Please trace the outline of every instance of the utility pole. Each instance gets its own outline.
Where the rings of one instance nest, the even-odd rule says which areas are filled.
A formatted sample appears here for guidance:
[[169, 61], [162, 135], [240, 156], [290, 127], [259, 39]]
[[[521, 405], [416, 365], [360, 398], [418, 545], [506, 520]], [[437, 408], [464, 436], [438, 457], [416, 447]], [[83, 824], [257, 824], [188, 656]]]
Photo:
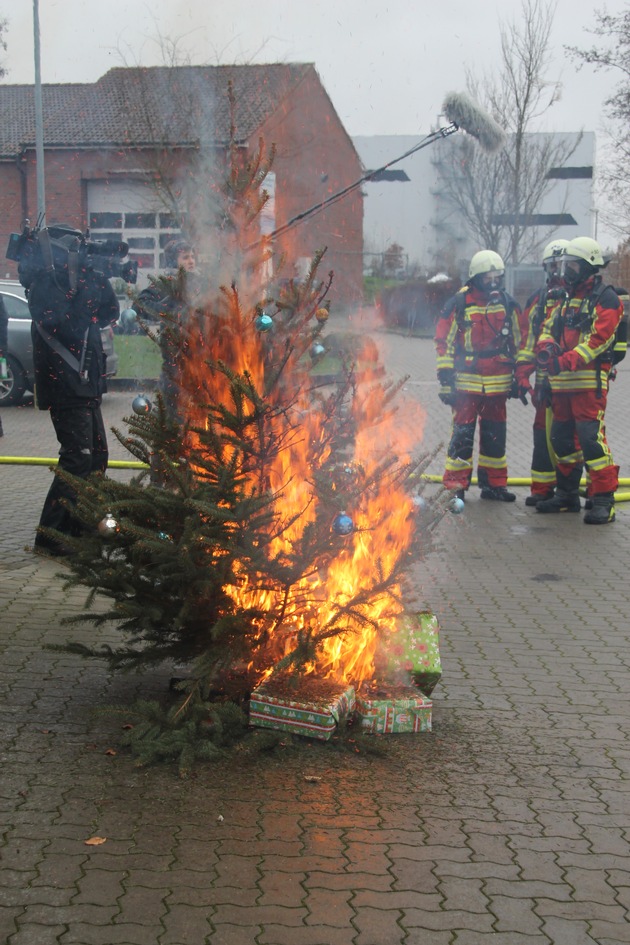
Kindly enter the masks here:
[[43, 113], [40, 60], [39, 0], [33, 0], [34, 52], [35, 80], [34, 92], [35, 96], [35, 126], [36, 148], [36, 173], [37, 195], [37, 226], [46, 227], [46, 215], [43, 130]]

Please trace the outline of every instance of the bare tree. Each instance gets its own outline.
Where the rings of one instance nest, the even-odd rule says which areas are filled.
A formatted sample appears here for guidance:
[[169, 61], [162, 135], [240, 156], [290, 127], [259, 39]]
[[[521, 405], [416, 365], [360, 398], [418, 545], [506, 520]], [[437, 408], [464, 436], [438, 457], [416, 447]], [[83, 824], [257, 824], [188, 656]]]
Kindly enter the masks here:
[[[210, 141], [212, 121], [211, 105], [206, 97], [194, 94], [195, 74], [189, 59], [181, 53], [177, 39], [166, 38], [158, 32], [157, 36], [163, 65], [159, 68], [145, 68], [136, 63], [132, 64], [134, 81], [119, 83], [119, 119], [125, 126], [125, 136], [128, 141], [142, 146], [135, 149], [136, 159], [143, 168], [150, 183], [157, 206], [171, 216], [175, 226], [181, 226], [189, 216], [191, 195], [187, 191], [187, 182], [190, 177], [190, 167], [182, 174], [182, 168], [178, 166], [178, 155], [185, 151], [193, 163], [197, 163], [200, 150]], [[119, 51], [125, 67], [130, 68], [123, 54]]]
[[615, 208], [613, 215], [606, 214], [607, 222], [612, 230], [618, 232], [622, 239], [627, 240], [630, 216], [630, 8], [617, 15], [610, 15], [604, 12], [595, 12], [596, 25], [590, 32], [599, 37], [602, 43], [585, 50], [566, 46], [569, 55], [581, 65], [590, 64], [596, 69], [611, 69], [621, 78], [614, 92], [604, 103], [610, 122], [609, 130], [613, 146], [607, 150], [608, 156], [602, 168], [601, 177], [602, 185]]
[[536, 225], [542, 200], [553, 185], [548, 175], [552, 168], [563, 165], [578, 145], [576, 140], [532, 131], [533, 123], [559, 100], [560, 84], [545, 77], [550, 63], [549, 37], [555, 13], [555, 3], [544, 0], [523, 0], [521, 21], [500, 25], [501, 57], [498, 73], [479, 77], [467, 70], [467, 89], [493, 116], [506, 131], [508, 136], [506, 147], [497, 154], [487, 154], [469, 139], [463, 138], [454, 147], [444, 148], [444, 178], [442, 184], [447, 201], [451, 206], [450, 220], [445, 221], [446, 229], [461, 221], [483, 246], [499, 252], [505, 260], [515, 265], [533, 256], [538, 248], [548, 241], [555, 228]]
[[[8, 21], [5, 19], [0, 19], [0, 50], [6, 51], [7, 47], [7, 44], [5, 39], [5, 35], [8, 28]], [[0, 78], [3, 78], [7, 73], [6, 68], [0, 62]]]

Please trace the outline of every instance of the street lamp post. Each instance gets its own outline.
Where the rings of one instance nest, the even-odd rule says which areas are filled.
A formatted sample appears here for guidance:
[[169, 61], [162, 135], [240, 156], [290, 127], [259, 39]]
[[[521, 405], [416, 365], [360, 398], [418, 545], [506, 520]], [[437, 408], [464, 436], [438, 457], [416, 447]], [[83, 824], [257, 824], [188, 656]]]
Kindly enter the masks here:
[[43, 113], [40, 58], [39, 0], [33, 0], [34, 52], [35, 80], [34, 92], [35, 96], [35, 123], [36, 157], [37, 210], [37, 226], [46, 227], [46, 215], [43, 130]]

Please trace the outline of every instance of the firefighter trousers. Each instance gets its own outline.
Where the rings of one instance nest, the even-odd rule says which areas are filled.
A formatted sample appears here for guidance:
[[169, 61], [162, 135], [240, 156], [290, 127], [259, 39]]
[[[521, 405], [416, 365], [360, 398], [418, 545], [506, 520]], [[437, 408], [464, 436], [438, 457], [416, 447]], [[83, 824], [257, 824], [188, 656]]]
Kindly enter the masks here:
[[607, 440], [604, 419], [608, 391], [602, 390], [600, 394], [595, 390], [582, 391], [552, 394], [553, 421], [551, 431], [551, 442], [558, 461], [557, 471], [559, 487], [563, 487], [563, 482], [575, 483], [579, 471], [586, 465], [590, 479], [589, 496], [615, 492], [618, 486], [619, 466], [615, 465]]
[[480, 487], [504, 488], [507, 483], [507, 466], [505, 452], [506, 438], [507, 396], [459, 392], [453, 410], [452, 429], [443, 478], [443, 485], [450, 490], [468, 489], [473, 469], [473, 452], [476, 426], [479, 419], [478, 483]]

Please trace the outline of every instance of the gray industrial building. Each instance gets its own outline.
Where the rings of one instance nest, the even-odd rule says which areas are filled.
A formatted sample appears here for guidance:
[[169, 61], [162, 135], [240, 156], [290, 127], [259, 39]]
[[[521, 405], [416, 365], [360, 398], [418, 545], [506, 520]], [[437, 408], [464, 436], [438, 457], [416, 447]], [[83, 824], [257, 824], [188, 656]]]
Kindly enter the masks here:
[[[353, 141], [366, 170], [378, 170], [391, 163], [386, 171], [364, 184], [364, 270], [368, 269], [394, 242], [402, 247], [404, 267], [408, 273], [433, 275], [453, 260], [463, 274], [471, 254], [481, 248], [448, 196], [446, 175], [451, 173], [452, 162], [444, 159], [446, 150], [458, 146], [457, 135], [442, 139], [393, 164], [396, 158], [414, 148], [423, 138], [419, 136], [357, 136]], [[570, 239], [579, 235], [596, 235], [596, 217], [593, 200], [593, 179], [595, 159], [595, 133], [585, 132], [529, 135], [531, 141], [552, 137], [558, 151], [568, 155], [564, 162], [549, 172], [549, 185], [534, 215], [526, 220], [524, 225], [536, 227], [538, 236], [546, 241], [555, 237]], [[530, 282], [536, 286], [540, 276], [540, 259], [526, 258], [516, 272], [508, 272], [508, 286], [520, 296], [526, 291]]]

